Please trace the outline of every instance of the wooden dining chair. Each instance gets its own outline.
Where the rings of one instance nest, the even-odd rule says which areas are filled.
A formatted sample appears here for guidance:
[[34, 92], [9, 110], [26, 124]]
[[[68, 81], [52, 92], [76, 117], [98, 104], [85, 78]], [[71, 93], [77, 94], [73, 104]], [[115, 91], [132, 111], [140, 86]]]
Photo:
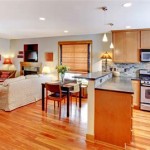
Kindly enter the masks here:
[[54, 101], [54, 110], [55, 108], [55, 102], [57, 101], [58, 102], [59, 110], [59, 118], [60, 120], [61, 112], [61, 104], [62, 100], [63, 100], [68, 96], [64, 94], [62, 94], [61, 85], [59, 84], [53, 84], [47, 83], [45, 84], [46, 92], [46, 113], [47, 111], [47, 107], [49, 99], [50, 100]]

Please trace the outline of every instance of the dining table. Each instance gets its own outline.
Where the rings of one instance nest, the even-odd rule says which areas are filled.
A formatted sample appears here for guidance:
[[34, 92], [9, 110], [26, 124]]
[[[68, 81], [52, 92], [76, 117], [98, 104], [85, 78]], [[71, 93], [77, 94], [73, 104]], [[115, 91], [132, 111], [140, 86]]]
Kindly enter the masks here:
[[[69, 117], [69, 112], [70, 108], [69, 110], [70, 100], [70, 91], [74, 90], [74, 87], [75, 83], [73, 82], [68, 82], [70, 83], [63, 82], [65, 83], [60, 83], [61, 87], [61, 90], [65, 92], [66, 92], [67, 96], [67, 117]], [[45, 109], [45, 84], [47, 83], [42, 83], [42, 111], [46, 110]], [[82, 98], [81, 89], [81, 83], [77, 83], [79, 84], [79, 108], [81, 108], [81, 96]]]

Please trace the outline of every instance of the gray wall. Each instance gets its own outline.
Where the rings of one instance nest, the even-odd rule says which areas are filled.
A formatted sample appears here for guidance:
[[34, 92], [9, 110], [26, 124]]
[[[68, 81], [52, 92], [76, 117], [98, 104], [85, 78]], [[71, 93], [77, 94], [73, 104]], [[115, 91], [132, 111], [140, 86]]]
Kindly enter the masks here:
[[[101, 66], [100, 56], [102, 52], [108, 50], [107, 45], [108, 47], [108, 42], [107, 44], [102, 42], [102, 36], [104, 35], [98, 34], [94, 34], [90, 35], [83, 35], [69, 36], [55, 37], [39, 38], [27, 39], [23, 39], [11, 40], [10, 44], [10, 48], [12, 55], [13, 53], [15, 57], [14, 57], [13, 61], [18, 71], [20, 68], [20, 62], [24, 60], [21, 58], [17, 58], [18, 51], [24, 50], [24, 44], [38, 44], [38, 52], [39, 56], [38, 58], [39, 62], [42, 62], [42, 66], [47, 65], [49, 66], [51, 70], [51, 74], [56, 75], [56, 70], [55, 68], [57, 64], [58, 66], [58, 41], [70, 41], [87, 40], [91, 40], [93, 41], [92, 48], [92, 71], [96, 71], [101, 70]], [[54, 54], [54, 61], [52, 62], [45, 62], [44, 56], [45, 52], [53, 52]]]

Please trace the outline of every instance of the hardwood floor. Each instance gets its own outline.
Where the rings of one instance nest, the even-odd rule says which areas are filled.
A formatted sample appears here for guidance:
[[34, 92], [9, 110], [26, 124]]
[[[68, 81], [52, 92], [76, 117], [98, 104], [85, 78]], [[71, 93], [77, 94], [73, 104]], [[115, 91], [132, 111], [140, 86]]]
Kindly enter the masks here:
[[129, 146], [128, 149], [130, 150], [136, 150], [134, 149], [139, 150], [150, 150], [150, 112], [142, 111], [138, 110], [134, 110], [133, 113], [133, 140], [132, 144], [131, 142], [132, 149]]
[[[41, 111], [41, 101], [22, 107], [11, 112], [0, 111], [0, 150], [115, 150], [117, 149], [111, 148], [106, 145], [93, 144], [85, 141], [86, 128], [87, 122], [87, 105], [86, 100], [83, 100], [82, 109], [77, 108], [74, 101], [73, 104], [70, 118], [66, 118], [66, 107], [64, 104], [62, 108], [62, 113], [61, 120], [59, 120], [57, 108], [55, 112], [53, 108], [53, 103], [50, 103], [47, 114]], [[134, 110], [133, 117], [133, 142], [131, 146], [127, 146], [127, 149], [148, 150], [150, 150], [150, 112], [146, 112]]]

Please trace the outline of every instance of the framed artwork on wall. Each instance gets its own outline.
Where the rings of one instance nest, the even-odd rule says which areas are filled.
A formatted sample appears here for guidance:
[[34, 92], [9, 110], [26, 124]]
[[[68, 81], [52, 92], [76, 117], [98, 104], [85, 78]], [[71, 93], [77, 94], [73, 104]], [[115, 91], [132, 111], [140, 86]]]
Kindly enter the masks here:
[[24, 54], [23, 50], [22, 50], [18, 51], [17, 59], [18, 58], [24, 58]]
[[18, 55], [19, 54], [23, 54], [23, 51], [19, 51]]
[[24, 58], [24, 56], [22, 55], [17, 55], [17, 58]]
[[53, 53], [51, 52], [46, 52], [45, 55], [45, 61], [53, 61]]

